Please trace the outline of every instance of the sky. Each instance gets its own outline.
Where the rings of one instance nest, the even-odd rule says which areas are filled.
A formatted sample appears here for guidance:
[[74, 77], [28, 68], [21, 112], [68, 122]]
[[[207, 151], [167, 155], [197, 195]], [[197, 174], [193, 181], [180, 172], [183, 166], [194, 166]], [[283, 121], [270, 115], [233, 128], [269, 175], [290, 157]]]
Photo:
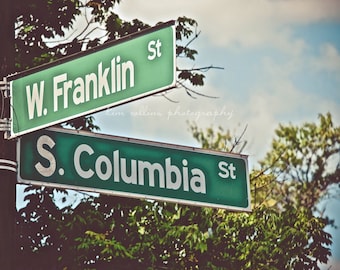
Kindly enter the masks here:
[[[191, 135], [188, 123], [194, 123], [202, 129], [210, 127], [216, 128], [220, 126], [238, 136], [246, 129], [243, 139], [248, 142], [242, 153], [249, 155], [250, 169], [256, 168], [257, 162], [265, 157], [279, 123], [299, 125], [306, 122], [318, 122], [318, 114], [331, 112], [335, 126], [340, 126], [340, 1], [336, 0], [252, 0], [243, 1], [235, 0], [174, 0], [170, 1], [156, 0], [123, 0], [114, 10], [125, 20], [139, 19], [151, 25], [185, 16], [195, 19], [198, 23], [197, 30], [201, 34], [190, 46], [199, 51], [195, 62], [179, 63], [187, 67], [204, 67], [212, 65], [224, 69], [212, 69], [206, 73], [205, 86], [193, 89], [214, 99], [193, 94], [194, 98], [189, 96], [184, 89], [174, 89], [165, 94], [172, 102], [160, 95], [149, 97], [95, 114], [95, 123], [101, 127], [101, 133], [123, 136], [190, 146], [200, 146]], [[332, 265], [332, 269], [340, 269], [340, 230], [329, 229], [333, 236], [332, 257], [326, 269]], [[340, 218], [336, 214], [336, 210], [340, 208], [340, 200], [333, 200], [328, 202], [327, 210], [331, 218], [336, 218], [336, 223], [340, 228]]]
[[[190, 45], [199, 52], [195, 62], [177, 63], [190, 67], [203, 67], [213, 65], [224, 69], [212, 69], [206, 73], [205, 86], [193, 89], [206, 95], [218, 98], [208, 98], [193, 94], [195, 98], [190, 97], [183, 89], [175, 89], [166, 94], [168, 98], [177, 102], [171, 102], [161, 96], [153, 96], [96, 114], [96, 122], [104, 133], [190, 146], [199, 146], [190, 133], [189, 123], [195, 123], [202, 129], [220, 126], [238, 136], [246, 129], [244, 138], [248, 142], [242, 153], [249, 155], [250, 168], [256, 168], [258, 161], [264, 158], [274, 136], [274, 131], [280, 123], [298, 125], [308, 122], [317, 122], [319, 114], [331, 113], [335, 125], [340, 126], [340, 1], [318, 0], [285, 1], [277, 0], [240, 1], [226, 0], [203, 1], [199, 0], [174, 0], [170, 1], [150, 0], [146, 1], [134, 0], [123, 0], [115, 9], [124, 20], [131, 20], [136, 18], [152, 25], [184, 16], [195, 19], [198, 24], [197, 31], [201, 35]], [[340, 230], [329, 229], [333, 236], [332, 257], [326, 269], [332, 265], [332, 269], [340, 269]], [[340, 228], [340, 219], [335, 212], [340, 206], [339, 199], [327, 202], [329, 216], [336, 219], [336, 223]]]
[[206, 1], [142, 1], [124, 0], [115, 10], [126, 20], [137, 18], [153, 25], [157, 22], [171, 20], [183, 15], [194, 18], [198, 23], [199, 38], [192, 43], [192, 47], [197, 49], [199, 53], [195, 62], [187, 63], [187, 67], [199, 67], [212, 65], [225, 68], [206, 72], [205, 86], [194, 90], [218, 98], [214, 99], [197, 96], [194, 100], [182, 89], [176, 89], [167, 94], [169, 98], [178, 102], [173, 104], [162, 97], [151, 97], [106, 111], [96, 115], [97, 123], [101, 124], [103, 132], [140, 136], [146, 139], [158, 140], [182, 144], [195, 144], [189, 131], [187, 121], [195, 121], [199, 127], [220, 126], [240, 134], [247, 125], [246, 138], [248, 142], [247, 150], [252, 162], [261, 159], [267, 151], [278, 123], [287, 123], [300, 124], [307, 121], [317, 121], [319, 113], [331, 112], [335, 123], [340, 123], [340, 92], [338, 88], [340, 80], [340, 37], [339, 33], [340, 19], [340, 1], [213, 1], [213, 3]]

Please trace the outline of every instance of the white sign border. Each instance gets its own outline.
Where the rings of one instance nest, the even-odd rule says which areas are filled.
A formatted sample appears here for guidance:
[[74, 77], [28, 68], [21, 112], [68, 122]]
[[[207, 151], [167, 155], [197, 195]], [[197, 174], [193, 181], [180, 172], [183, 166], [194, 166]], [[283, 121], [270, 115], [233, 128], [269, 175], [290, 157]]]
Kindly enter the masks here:
[[[169, 21], [169, 22], [149, 28], [141, 31], [121, 38], [121, 39], [108, 44], [112, 44], [111, 46], [125, 42], [130, 40], [133, 38], [137, 38], [145, 34], [151, 33], [170, 26], [173, 30], [173, 42], [172, 46], [173, 50], [173, 81], [169, 84], [163, 87], [159, 88], [125, 99], [112, 103], [90, 110], [67, 117], [53, 121], [47, 124], [45, 124], [19, 132], [13, 132], [13, 123], [17, 117], [14, 110], [13, 101], [11, 97], [10, 101], [11, 115], [11, 120], [10, 135], [7, 139], [12, 139], [32, 132], [50, 127], [54, 125], [63, 123], [73, 119], [80, 118], [78, 117], [89, 115], [128, 103], [146, 97], [168, 90], [172, 89], [176, 87], [176, 32], [174, 24], [174, 21]], [[84, 56], [109, 47], [107, 44], [102, 44], [104, 46], [99, 46], [88, 52], [82, 52], [63, 58], [58, 61], [35, 68], [22, 72], [23, 75], [27, 73], [31, 74], [33, 70], [39, 69], [39, 70], [46, 66], [46, 67], [55, 66], [59, 63], [64, 63], [70, 61], [77, 56], [80, 55], [79, 57]], [[10, 82], [10, 92], [12, 97], [12, 91], [13, 78]], [[13, 77], [20, 77], [20, 73], [12, 76]]]
[[157, 200], [161, 201], [196, 206], [217, 208], [240, 212], [251, 212], [251, 206], [250, 185], [248, 163], [248, 155], [244, 155], [207, 149], [172, 144], [138, 139], [91, 132], [68, 129], [60, 128], [49, 128], [45, 130], [56, 132], [72, 134], [73, 135], [77, 135], [100, 138], [110, 140], [133, 143], [143, 145], [154, 146], [162, 148], [183, 150], [184, 151], [200, 153], [241, 159], [245, 161], [246, 173], [248, 207], [243, 207], [231, 206], [220, 204], [201, 202], [166, 197], [166, 198], [158, 196], [141, 194], [126, 192], [94, 188], [46, 182], [29, 179], [22, 179], [20, 173], [20, 143], [21, 139], [19, 137], [17, 144], [17, 160], [18, 168], [17, 179], [18, 183], [52, 187], [66, 189], [71, 189], [71, 190], [92, 192], [109, 195], [149, 200]]

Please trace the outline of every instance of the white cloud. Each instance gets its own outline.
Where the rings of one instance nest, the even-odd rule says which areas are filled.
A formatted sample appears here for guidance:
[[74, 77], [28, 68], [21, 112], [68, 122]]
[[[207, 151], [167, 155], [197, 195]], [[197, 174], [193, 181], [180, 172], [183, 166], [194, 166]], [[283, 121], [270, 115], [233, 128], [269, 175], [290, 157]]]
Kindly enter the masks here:
[[286, 1], [276, 0], [278, 1], [262, 0], [258, 1], [218, 0], [213, 1], [199, 0], [176, 0], [170, 1], [150, 0], [146, 1], [134, 0], [129, 1], [125, 0], [117, 8], [122, 17], [128, 19], [138, 18], [145, 21], [153, 24], [159, 21], [164, 21], [177, 18], [184, 15], [196, 19], [204, 35], [207, 35], [210, 41], [221, 46], [233, 45], [242, 46], [257, 46], [267, 44], [275, 44], [280, 47], [290, 47], [293, 45], [301, 49], [305, 45], [300, 41], [291, 41], [290, 34], [286, 27], [295, 24], [305, 24], [328, 20], [340, 20], [340, 1], [334, 0], [326, 0], [322, 1], [316, 0]]
[[[269, 1], [265, 0], [254, 1], [218, 0], [213, 1], [199, 0], [176, 0], [170, 1], [150, 0], [146, 1], [134, 0], [124, 0], [117, 6], [117, 10], [122, 17], [128, 20], [136, 18], [154, 24], [159, 21], [166, 21], [183, 15], [196, 19], [202, 32], [201, 40], [206, 43], [209, 39], [209, 46], [219, 46], [225, 48], [230, 45], [234, 49], [239, 45], [239, 54], [245, 48], [252, 47], [265, 48], [270, 47], [283, 51], [286, 58], [276, 58], [272, 55], [267, 55], [259, 65], [258, 78], [246, 93], [252, 93], [241, 101], [237, 101], [226, 94], [235, 91], [239, 91], [236, 84], [232, 86], [236, 89], [221, 89], [218, 84], [223, 78], [207, 83], [204, 88], [204, 93], [221, 98], [214, 100], [202, 98], [194, 100], [189, 97], [181, 90], [174, 91], [169, 97], [180, 101], [177, 105], [161, 98], [150, 98], [128, 105], [124, 120], [120, 119], [110, 132], [115, 132], [119, 126], [128, 124], [128, 128], [121, 128], [122, 131], [126, 130], [127, 134], [147, 139], [192, 145], [194, 141], [188, 129], [187, 121], [196, 121], [201, 128], [220, 125], [236, 134], [241, 132], [247, 123], [246, 138], [249, 142], [246, 151], [253, 156], [255, 160], [261, 159], [266, 152], [279, 122], [287, 122], [302, 119], [306, 121], [315, 121], [318, 113], [326, 113], [329, 109], [334, 115], [337, 107], [336, 101], [322, 100], [319, 95], [307, 94], [292, 83], [292, 77], [302, 72], [306, 65], [311, 65], [317, 70], [326, 69], [339, 70], [339, 52], [330, 44], [323, 46], [319, 58], [306, 58], [305, 50], [309, 45], [303, 40], [293, 36], [293, 26], [332, 20], [340, 20], [340, 1], [334, 0]], [[217, 111], [222, 111], [222, 116], [214, 117], [210, 115]], [[248, 80], [252, 78], [251, 74], [244, 74]], [[131, 116], [131, 112], [135, 112], [136, 116]]]
[[[332, 44], [326, 43], [327, 44], [323, 44], [320, 50], [320, 56], [311, 60], [311, 63], [312, 67], [319, 71], [325, 71], [336, 72], [336, 74], [340, 74], [340, 60], [340, 56], [339, 52]], [[338, 78], [340, 79], [340, 75], [339, 76]]]

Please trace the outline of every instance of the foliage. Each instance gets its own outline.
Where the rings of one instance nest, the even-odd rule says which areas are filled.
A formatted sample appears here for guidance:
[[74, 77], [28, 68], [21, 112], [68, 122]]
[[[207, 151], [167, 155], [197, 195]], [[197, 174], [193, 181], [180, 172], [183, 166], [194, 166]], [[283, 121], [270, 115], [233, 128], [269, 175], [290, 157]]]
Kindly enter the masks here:
[[[16, 71], [18, 72], [47, 63], [52, 62], [75, 53], [93, 48], [97, 46], [110, 41], [119, 39], [127, 35], [149, 28], [149, 25], [137, 19], [131, 21], [125, 21], [118, 16], [113, 9], [116, 4], [119, 4], [120, 0], [106, 0], [98, 1], [76, 0], [72, 1], [60, 0], [51, 1], [41, 0], [30, 0], [23, 3], [18, 3], [12, 7], [16, 19], [15, 40], [14, 39]], [[176, 57], [184, 59], [195, 60], [195, 55], [198, 54], [197, 50], [188, 47], [198, 36], [196, 32], [197, 24], [195, 20], [183, 16], [178, 18], [176, 22], [176, 38], [177, 42]], [[205, 77], [203, 73], [214, 67], [210, 66], [211, 67], [182, 69], [177, 66], [178, 76], [177, 85], [184, 88], [189, 95], [193, 97], [193, 93], [200, 95], [197, 91], [192, 90], [189, 86], [203, 86]], [[100, 128], [93, 123], [93, 116], [77, 119], [67, 122], [72, 128], [90, 130], [94, 131]]]
[[[37, 256], [49, 258], [58, 269], [108, 269], [113, 267], [117, 269], [287, 269], [319, 269], [319, 264], [327, 262], [330, 253], [331, 235], [324, 231], [330, 221], [325, 217], [318, 217], [314, 215], [313, 209], [301, 204], [295, 204], [293, 200], [281, 200], [280, 205], [276, 203], [283, 179], [274, 162], [269, 173], [267, 168], [251, 172], [251, 185], [254, 210], [250, 213], [235, 213], [220, 209], [195, 207], [163, 202], [139, 200], [108, 196], [90, 197], [77, 206], [57, 209], [51, 191], [46, 190], [31, 197], [28, 206], [19, 213], [24, 216], [22, 229], [33, 230], [30, 232], [22, 231], [20, 243], [25, 247], [24, 252], [33, 269], [44, 269], [44, 260], [38, 260]], [[217, 135], [211, 128], [205, 132], [196, 128], [196, 138], [203, 142], [209, 142], [213, 145], [234, 148], [236, 143], [241, 142], [242, 138], [233, 139], [228, 132]], [[328, 129], [318, 129], [321, 137]], [[275, 150], [271, 150], [266, 157], [274, 155]], [[278, 130], [286, 128], [283, 124]], [[43, 225], [43, 231], [38, 229]], [[22, 239], [26, 239], [24, 244]]]
[[204, 131], [200, 128], [194, 123], [190, 123], [190, 130], [194, 138], [200, 143], [202, 148], [230, 152], [236, 152], [241, 153], [248, 142], [242, 138], [246, 130], [246, 127], [243, 131], [240, 136], [236, 137], [232, 137], [230, 130], [225, 130], [219, 125], [217, 132], [213, 127], [208, 128]]
[[290, 125], [286, 126], [280, 125], [276, 132], [276, 137], [272, 143], [272, 151], [268, 152], [265, 160], [261, 162], [262, 166], [266, 168], [273, 174], [279, 176], [278, 187], [276, 188], [274, 197], [277, 199], [278, 206], [290, 202], [298, 207], [302, 206], [316, 210], [318, 203], [329, 195], [329, 189], [336, 184], [340, 188], [340, 127], [334, 127], [330, 113], [318, 116], [320, 121], [318, 125], [314, 123], [305, 123], [301, 127]]
[[224, 132], [223, 128], [218, 126], [218, 130], [217, 135], [214, 129], [210, 127], [205, 130], [205, 133], [202, 129], [198, 128], [194, 123], [190, 125], [190, 130], [194, 138], [200, 143], [202, 148], [206, 149], [210, 149], [228, 151], [231, 147], [231, 141], [232, 137], [229, 131]]
[[[232, 213], [219, 209], [191, 207], [161, 202], [144, 201], [115, 197], [102, 196], [90, 199], [73, 209], [68, 208], [63, 210], [63, 218], [53, 222], [43, 221], [50, 236], [44, 245], [35, 249], [36, 256], [26, 258], [25, 263], [30, 262], [31, 269], [46, 269], [46, 265], [54, 258], [57, 269], [105, 269], [112, 267], [120, 269], [242, 269], [317, 269], [317, 262], [326, 262], [330, 250], [322, 245], [331, 243], [329, 234], [323, 231], [326, 220], [314, 217], [310, 209], [289, 206], [280, 214], [272, 208], [260, 207], [249, 213]], [[54, 255], [48, 247], [54, 245]], [[54, 209], [48, 204], [48, 209]]]
[[[99, 28], [98, 22], [110, 21], [109, 16], [113, 14], [112, 9], [115, 4], [121, 2], [118, 0], [92, 1], [72, 0], [74, 1], [58, 0], [51, 1], [41, 0], [29, 0], [24, 3], [18, 2], [14, 2], [13, 12], [16, 19], [16, 36], [15, 43], [17, 59], [16, 60], [17, 69], [20, 71], [48, 62], [55, 60], [72, 53], [79, 52], [84, 44], [85, 48], [89, 44], [93, 45], [98, 40], [95, 38], [91, 39], [88, 35]], [[88, 24], [79, 32], [77, 32], [74, 24], [81, 16], [85, 17]], [[59, 46], [54, 46], [53, 38], [59, 38]], [[65, 37], [66, 33], [72, 33], [70, 37]], [[107, 31], [115, 31], [111, 26]]]
[[[46, 187], [41, 189], [37, 189], [34, 193], [28, 193], [25, 199], [29, 201], [28, 207], [22, 209], [18, 212], [17, 225], [17, 230], [16, 237], [17, 235], [18, 254], [21, 260], [16, 261], [16, 269], [24, 269], [28, 262], [33, 261], [39, 261], [39, 267], [35, 269], [45, 269], [49, 263], [49, 254], [54, 254], [58, 247], [56, 241], [58, 237], [57, 230], [58, 222], [62, 217], [62, 213], [58, 210], [56, 205], [53, 201], [53, 194]], [[41, 256], [40, 250], [44, 249], [45, 256]], [[32, 189], [28, 187], [24, 190], [28, 192]]]
[[[121, 38], [127, 35], [149, 28], [149, 25], [137, 19], [130, 21], [125, 21], [116, 14], [113, 7], [121, 1], [117, 0], [107, 0], [97, 1], [75, 0], [71, 1], [61, 0], [50, 1], [42, 0], [29, 0], [14, 6], [14, 11], [16, 19], [16, 36], [15, 40], [16, 56], [16, 65], [17, 71], [21, 71], [46, 63], [59, 59], [65, 56], [95, 47], [103, 43]], [[184, 16], [178, 18], [176, 22], [176, 37], [177, 43], [176, 50], [176, 54], [178, 58], [194, 60], [198, 52], [188, 46], [198, 37], [197, 28], [197, 22], [193, 19]], [[188, 90], [190, 88], [184, 84], [187, 82], [195, 86], [204, 84], [204, 77], [203, 72], [215, 67], [211, 66], [207, 68], [184, 69], [178, 68], [178, 82]], [[79, 21], [83, 22], [81, 25]]]

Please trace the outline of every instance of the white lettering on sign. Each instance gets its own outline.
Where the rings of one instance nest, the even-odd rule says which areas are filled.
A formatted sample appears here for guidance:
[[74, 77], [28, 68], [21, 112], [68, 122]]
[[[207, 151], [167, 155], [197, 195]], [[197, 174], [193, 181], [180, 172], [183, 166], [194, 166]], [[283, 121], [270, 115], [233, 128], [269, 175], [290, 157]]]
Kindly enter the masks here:
[[235, 171], [236, 169], [233, 163], [230, 163], [228, 166], [228, 163], [224, 161], [220, 161], [218, 165], [220, 172], [217, 174], [222, 178], [227, 178], [236, 179]]
[[[38, 89], [38, 83], [34, 83], [32, 87], [32, 89], [28, 84], [26, 87], [26, 93], [28, 109], [28, 115], [30, 120], [34, 118], [35, 111], [36, 109], [37, 117], [41, 117], [43, 110], [43, 105], [44, 85], [44, 81], [40, 81], [40, 86]], [[43, 113], [45, 114], [48, 112], [46, 111]]]
[[[102, 62], [98, 63], [96, 71], [74, 79], [69, 79], [69, 75], [67, 72], [52, 77], [52, 86], [47, 86], [45, 81], [36, 82], [31, 85], [25, 85], [26, 91], [27, 111], [29, 120], [47, 115], [48, 111], [44, 106], [44, 88], [53, 88], [53, 112], [56, 112], [62, 109], [68, 109], [72, 105], [79, 105], [109, 95], [116, 94], [121, 91], [133, 88], [135, 85], [135, 69], [134, 64], [131, 60], [125, 61], [121, 61], [120, 55], [111, 59], [109, 67], [105, 67]], [[159, 55], [158, 48], [156, 47], [155, 55]]]
[[89, 146], [85, 144], [81, 144], [76, 148], [74, 156], [74, 167], [78, 175], [86, 180], [94, 176], [94, 174], [101, 180], [105, 181], [112, 177], [114, 182], [119, 182], [121, 181], [127, 184], [141, 185], [145, 186], [145, 179], [148, 179], [148, 185], [154, 188], [158, 179], [158, 187], [163, 188], [177, 190], [181, 188], [185, 191], [190, 191], [190, 189], [196, 193], [206, 193], [206, 182], [204, 173], [200, 169], [196, 168], [192, 169], [189, 174], [187, 159], [182, 160], [183, 167], [181, 169], [172, 163], [170, 157], [166, 158], [164, 162], [165, 166], [160, 163], [151, 163], [147, 161], [131, 159], [130, 161], [120, 156], [119, 150], [113, 151], [112, 160], [103, 155], [99, 155], [96, 159], [94, 169], [84, 167], [81, 163], [82, 154], [85, 160], [87, 155], [91, 156], [91, 155], [95, 154], [94, 150]]
[[[206, 194], [206, 177], [202, 169], [190, 166], [187, 159], [182, 159], [179, 166], [172, 157], [166, 157], [163, 161], [153, 162], [124, 157], [119, 150], [113, 149], [110, 155], [104, 155], [95, 151], [95, 149], [89, 145], [83, 143], [79, 145], [74, 149], [74, 153], [69, 153], [73, 158], [73, 169], [78, 176], [83, 179], [97, 179], [103, 181], [109, 181], [142, 186], [157, 187], [170, 190], [180, 190], [197, 193]], [[52, 177], [57, 171], [60, 177], [65, 174], [64, 168], [57, 168], [58, 163], [54, 155], [51, 150], [56, 147], [55, 141], [50, 137], [46, 135], [42, 135], [37, 140], [36, 145], [36, 149], [38, 153], [43, 160], [36, 163], [34, 166], [37, 172], [44, 177]], [[236, 168], [232, 162], [220, 161], [217, 163], [219, 170], [216, 174], [223, 179], [236, 179]]]
[[160, 40], [158, 39], [157, 41], [153, 40], [151, 40], [148, 44], [148, 50], [150, 53], [147, 58], [151, 61], [155, 59], [157, 56], [157, 58], [161, 57], [162, 53], [161, 52], [161, 48], [162, 44]]
[[[120, 63], [120, 55], [111, 60], [111, 66], [104, 68], [102, 62], [99, 63], [97, 67], [97, 73], [93, 73], [87, 74], [83, 77], [78, 77], [73, 80], [68, 80], [68, 74], [64, 73], [57, 76], [53, 77], [53, 109], [56, 113], [60, 108], [67, 109], [71, 101], [73, 105], [77, 105], [91, 101], [101, 97], [116, 93], [129, 88], [133, 88], [135, 84], [134, 65], [132, 61], [128, 61]], [[111, 84], [109, 84], [109, 79], [110, 77]]]
[[83, 145], [79, 145], [75, 151], [74, 156], [74, 166], [77, 172], [81, 177], [86, 179], [91, 178], [94, 174], [94, 172], [90, 169], [89, 169], [85, 171], [80, 165], [80, 157], [83, 152], [85, 152], [89, 155], [91, 155], [94, 153], [93, 149], [89, 146], [85, 144], [81, 144]]
[[42, 135], [37, 141], [37, 150], [41, 157], [42, 157], [46, 160], [49, 165], [46, 167], [39, 162], [35, 164], [35, 167], [38, 173], [45, 177], [49, 177], [53, 175], [56, 169], [56, 162], [55, 158], [51, 152], [46, 149], [47, 146], [50, 150], [51, 149], [55, 146], [55, 142], [48, 136], [46, 135]]

